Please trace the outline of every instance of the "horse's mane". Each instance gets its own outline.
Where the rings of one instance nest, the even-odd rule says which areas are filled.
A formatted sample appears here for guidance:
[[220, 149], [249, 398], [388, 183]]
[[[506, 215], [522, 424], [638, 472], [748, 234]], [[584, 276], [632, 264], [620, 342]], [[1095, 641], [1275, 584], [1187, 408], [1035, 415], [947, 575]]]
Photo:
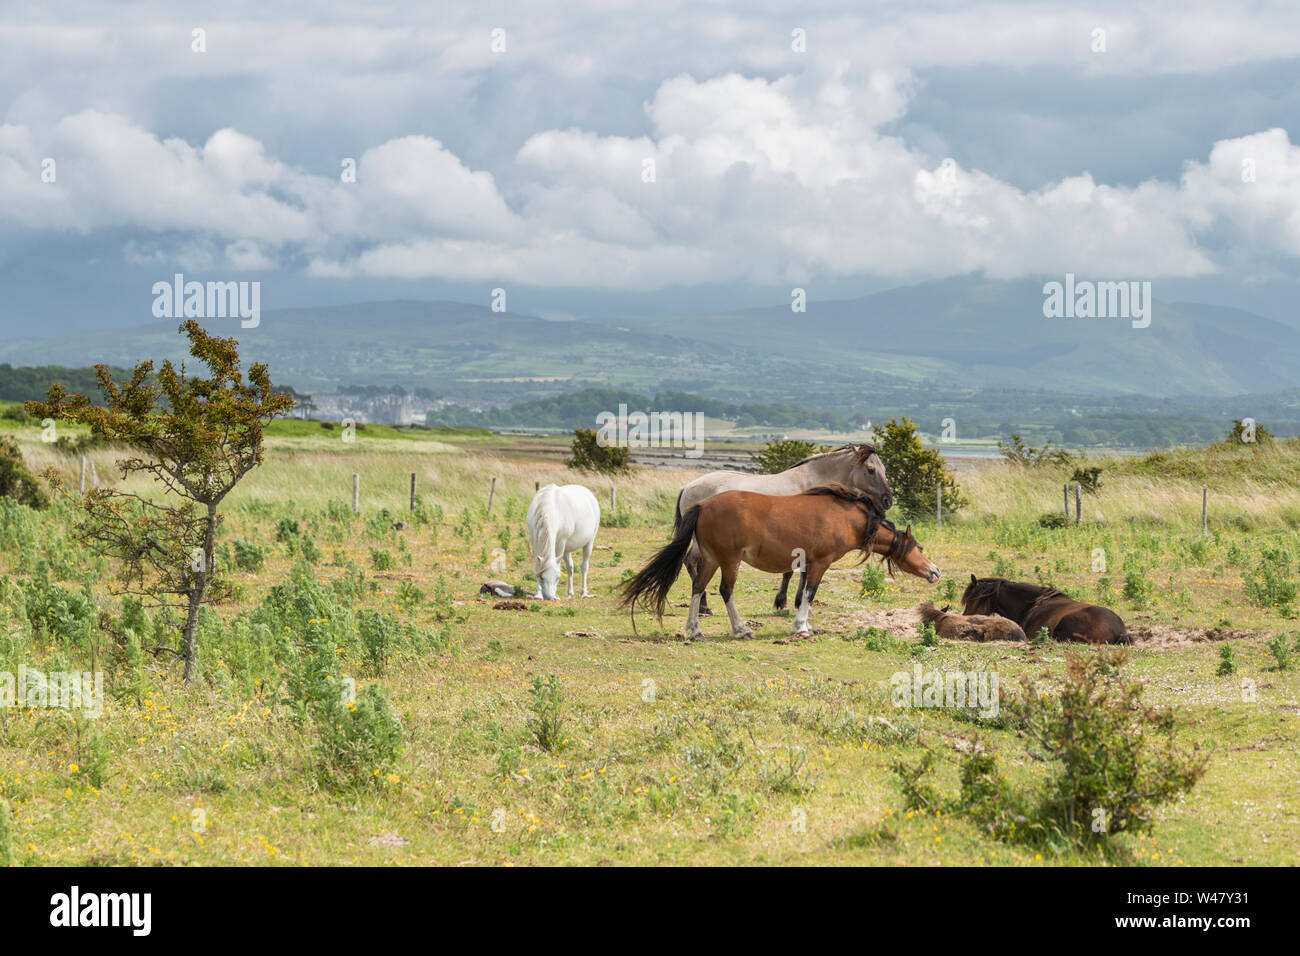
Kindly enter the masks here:
[[541, 558], [543, 570], [553, 562], [558, 563], [554, 553], [555, 533], [552, 524], [552, 516], [555, 509], [554, 496], [558, 486], [551, 484], [541, 489], [538, 496], [538, 507], [534, 514], [532, 543], [535, 556]]
[[1028, 582], [1019, 582], [1004, 578], [996, 577], [978, 579], [968, 584], [962, 600], [964, 606], [976, 599], [990, 598], [1004, 585], [1026, 590], [1033, 594], [1034, 602], [1061, 597], [1070, 599], [1069, 595], [1055, 587], [1038, 585]]
[[882, 527], [890, 531], [894, 539], [889, 551], [881, 558], [892, 574], [901, 559], [916, 543], [909, 527], [905, 532], [900, 533], [892, 521], [884, 517], [884, 510], [871, 494], [836, 483], [829, 483], [806, 490], [802, 494], [834, 497], [859, 505], [866, 512], [867, 522], [861, 547], [864, 563], [870, 555], [875, 538]]
[[883, 520], [884, 511], [874, 497], [868, 493], [836, 482], [832, 482], [805, 490], [802, 494], [813, 495], [832, 496], [847, 501], [862, 504], [870, 511], [877, 515]]
[[851, 453], [855, 455], [859, 464], [864, 463], [868, 458], [877, 453], [876, 447], [871, 443], [847, 443], [825, 451], [813, 454], [801, 460], [790, 467], [797, 467], [819, 459]]

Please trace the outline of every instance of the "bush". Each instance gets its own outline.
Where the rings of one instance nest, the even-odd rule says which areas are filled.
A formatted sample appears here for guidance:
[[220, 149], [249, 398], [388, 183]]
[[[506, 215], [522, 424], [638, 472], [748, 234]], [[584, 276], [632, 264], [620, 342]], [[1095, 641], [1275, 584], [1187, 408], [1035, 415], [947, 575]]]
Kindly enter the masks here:
[[265, 561], [265, 550], [261, 547], [254, 543], [242, 540], [233, 542], [233, 563], [238, 570], [249, 572], [257, 572], [263, 568]]
[[1288, 572], [1292, 561], [1290, 554], [1281, 548], [1264, 549], [1262, 558], [1253, 571], [1244, 572], [1243, 577], [1246, 593], [1253, 603], [1264, 608], [1277, 607], [1287, 616], [1297, 596], [1297, 584], [1289, 578]]
[[49, 506], [49, 498], [39, 486], [36, 479], [27, 468], [16, 442], [9, 438], [0, 436], [0, 497], [6, 497], [32, 508], [43, 510]]
[[876, 431], [876, 445], [879, 456], [885, 465], [888, 479], [896, 504], [909, 521], [935, 514], [937, 490], [942, 487], [943, 510], [945, 515], [953, 515], [968, 504], [938, 450], [925, 448], [913, 421], [904, 417], [886, 422]]
[[631, 472], [630, 451], [628, 447], [602, 445], [599, 440], [597, 431], [593, 429], [576, 428], [571, 446], [572, 457], [565, 462], [568, 467], [581, 471], [612, 475], [627, 474]]
[[863, 568], [860, 584], [860, 593], [862, 597], [882, 597], [885, 591], [886, 577], [884, 570], [877, 564], [868, 564]]
[[1205, 771], [1206, 760], [1197, 747], [1185, 753], [1174, 744], [1175, 717], [1172, 710], [1142, 703], [1143, 684], [1126, 679], [1120, 671], [1128, 652], [1103, 648], [1094, 654], [1067, 653], [1065, 678], [1058, 694], [1042, 694], [1029, 677], [1022, 679], [1023, 697], [1011, 705], [1025, 721], [1025, 730], [1059, 766], [1043, 795], [1042, 817], [1058, 825], [1069, 835], [1078, 839], [1089, 830], [1110, 835], [1126, 831], [1139, 832], [1151, 828], [1154, 808], [1191, 789]]
[[1057, 693], [1042, 693], [1031, 678], [1023, 678], [1021, 696], [1004, 701], [1004, 707], [1053, 762], [1052, 771], [1037, 792], [1015, 790], [998, 770], [996, 758], [982, 746], [974, 746], [961, 758], [959, 795], [945, 796], [929, 781], [935, 755], [928, 750], [915, 766], [898, 761], [893, 767], [907, 808], [956, 813], [970, 818], [996, 839], [1081, 846], [1123, 832], [1142, 832], [1151, 829], [1154, 808], [1189, 791], [1205, 772], [1206, 760], [1197, 747], [1185, 752], [1174, 744], [1175, 719], [1172, 710], [1142, 703], [1143, 684], [1125, 679], [1119, 670], [1127, 657], [1126, 651], [1102, 648], [1095, 654], [1067, 654], [1066, 674]]
[[1019, 434], [1012, 433], [1008, 442], [998, 440], [998, 449], [1008, 461], [1022, 465], [1055, 465], [1062, 466], [1070, 464], [1075, 458], [1068, 451], [1061, 449], [1051, 449], [1051, 442], [1045, 442], [1041, 448], [1035, 448], [1027, 444]]
[[1285, 671], [1290, 669], [1292, 664], [1292, 649], [1285, 635], [1277, 634], [1266, 644], [1275, 661], [1275, 669], [1279, 671]]
[[533, 715], [528, 722], [528, 726], [538, 747], [545, 751], [556, 751], [563, 742], [561, 734], [563, 720], [562, 715], [563, 696], [559, 680], [554, 674], [549, 674], [545, 680], [539, 675], [534, 677], [531, 704]]
[[382, 775], [396, 760], [402, 751], [402, 728], [397, 718], [391, 713], [384, 690], [379, 685], [371, 684], [352, 702], [345, 702], [339, 688], [322, 696], [313, 716], [319, 737], [316, 752], [319, 762], [319, 774], [323, 784], [338, 789], [382, 781]]
[[1219, 650], [1220, 661], [1216, 672], [1221, 676], [1225, 676], [1230, 675], [1235, 672], [1236, 668], [1235, 654], [1232, 645], [1224, 643]]
[[1078, 484], [1083, 492], [1095, 495], [1099, 492], [1101, 483], [1100, 478], [1102, 470], [1100, 467], [1078, 467], [1070, 474], [1069, 483]]
[[829, 446], [808, 441], [785, 439], [775, 439], [767, 443], [757, 451], [750, 453], [759, 473], [774, 474], [782, 472], [811, 456], [829, 450]]

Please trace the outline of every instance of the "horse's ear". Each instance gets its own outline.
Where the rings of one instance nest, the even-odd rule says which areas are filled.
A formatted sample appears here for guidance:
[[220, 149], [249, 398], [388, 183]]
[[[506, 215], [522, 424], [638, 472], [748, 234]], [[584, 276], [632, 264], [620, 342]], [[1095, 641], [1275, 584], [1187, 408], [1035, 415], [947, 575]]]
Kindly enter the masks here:
[[977, 578], [973, 572], [970, 577], [971, 583], [971, 584], [975, 584], [977, 582]]

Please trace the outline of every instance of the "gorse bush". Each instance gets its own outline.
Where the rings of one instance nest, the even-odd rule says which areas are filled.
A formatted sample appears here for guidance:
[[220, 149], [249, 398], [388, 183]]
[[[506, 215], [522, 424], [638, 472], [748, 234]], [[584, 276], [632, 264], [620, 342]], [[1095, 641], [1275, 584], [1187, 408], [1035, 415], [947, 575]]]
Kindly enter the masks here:
[[1148, 831], [1152, 825], [1154, 809], [1189, 791], [1205, 772], [1206, 759], [1197, 746], [1184, 751], [1174, 742], [1175, 720], [1172, 710], [1142, 703], [1143, 684], [1126, 679], [1120, 670], [1127, 652], [1102, 648], [1096, 653], [1067, 653], [1065, 677], [1054, 691], [1043, 690], [1031, 678], [1022, 679], [1021, 693], [1002, 702], [1025, 733], [1040, 746], [1050, 762], [1049, 774], [1036, 792], [1013, 789], [997, 768], [996, 759], [981, 746], [971, 748], [962, 759], [960, 795], [943, 796], [928, 779], [935, 758], [928, 751], [918, 764], [898, 763], [893, 767], [908, 808], [940, 809], [969, 817], [996, 838], [1078, 846], [1120, 833]]
[[592, 429], [576, 428], [571, 446], [571, 457], [564, 462], [569, 467], [580, 471], [611, 475], [629, 474], [631, 470], [630, 448], [623, 446], [602, 445], [596, 430]]
[[829, 450], [829, 446], [809, 441], [786, 439], [775, 439], [768, 442], [758, 450], [751, 453], [751, 457], [758, 471], [765, 474], [775, 474], [787, 470], [810, 456]]
[[40, 510], [49, 507], [49, 499], [27, 467], [16, 442], [8, 437], [0, 436], [0, 499], [9, 499], [20, 504]]
[[969, 504], [938, 450], [925, 448], [915, 425], [908, 417], [890, 420], [877, 428], [875, 442], [879, 456], [885, 465], [889, 483], [896, 505], [909, 521], [935, 515], [938, 491], [941, 487], [944, 515], [956, 514]]

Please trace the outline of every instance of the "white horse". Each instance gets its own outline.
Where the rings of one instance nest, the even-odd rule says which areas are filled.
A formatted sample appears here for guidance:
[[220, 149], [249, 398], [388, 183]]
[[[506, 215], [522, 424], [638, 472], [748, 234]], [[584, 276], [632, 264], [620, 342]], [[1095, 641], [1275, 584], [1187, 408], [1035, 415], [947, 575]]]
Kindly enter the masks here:
[[595, 539], [600, 523], [600, 507], [593, 493], [581, 485], [559, 486], [549, 483], [537, 492], [528, 509], [526, 521], [534, 556], [534, 571], [538, 584], [537, 599], [554, 600], [559, 576], [559, 560], [565, 559], [568, 578], [568, 597], [574, 597], [574, 552], [582, 550], [582, 598], [591, 597], [587, 587], [588, 570]]

